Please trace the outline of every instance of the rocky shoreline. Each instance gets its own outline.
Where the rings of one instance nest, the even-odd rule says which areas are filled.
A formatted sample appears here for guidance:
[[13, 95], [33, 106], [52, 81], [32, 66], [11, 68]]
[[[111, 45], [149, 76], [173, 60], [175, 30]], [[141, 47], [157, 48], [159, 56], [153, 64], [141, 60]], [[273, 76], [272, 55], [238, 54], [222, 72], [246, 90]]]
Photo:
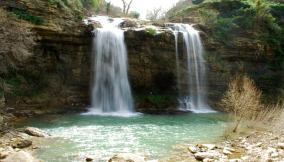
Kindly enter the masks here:
[[280, 162], [284, 161], [284, 134], [267, 131], [252, 131], [250, 134], [244, 135], [238, 137], [234, 139], [222, 140], [219, 142], [212, 144], [197, 144], [195, 145], [189, 144], [183, 147], [182, 151], [167, 159], [166, 162], [180, 161], [185, 162], [194, 162], [198, 161], [207, 162]]
[[[252, 131], [252, 132], [233, 139], [222, 140], [220, 142], [209, 144], [185, 144], [178, 152], [163, 159], [155, 160], [150, 160], [144, 156], [128, 153], [122, 153], [116, 154], [107, 161], [110, 162], [175, 162], [194, 162], [198, 161], [207, 162], [279, 162], [284, 161], [284, 132], [278, 133], [265, 130], [263, 131]], [[0, 145], [0, 162], [38, 162], [42, 161], [33, 156], [33, 152], [39, 148], [33, 141], [43, 138], [48, 138], [53, 137], [38, 128], [28, 127], [27, 128], [10, 130], [0, 137], [1, 140]], [[97, 157], [90, 156], [86, 156], [79, 161], [95, 162]]]
[[4, 134], [0, 137], [1, 140], [0, 145], [0, 161], [3, 162], [40, 162], [40, 160], [36, 159], [32, 154], [34, 150], [38, 149], [38, 147], [32, 142], [37, 138], [43, 138], [51, 136], [47, 133], [37, 128], [29, 127], [28, 127], [24, 129], [12, 129], [6, 130]]

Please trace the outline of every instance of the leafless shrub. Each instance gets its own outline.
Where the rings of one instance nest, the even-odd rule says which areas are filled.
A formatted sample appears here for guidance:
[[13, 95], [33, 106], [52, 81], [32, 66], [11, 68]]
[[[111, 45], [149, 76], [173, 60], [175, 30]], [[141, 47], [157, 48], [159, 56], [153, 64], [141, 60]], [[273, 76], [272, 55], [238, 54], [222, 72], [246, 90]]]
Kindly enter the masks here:
[[236, 124], [233, 129], [233, 132], [236, 132], [242, 120], [258, 121], [265, 122], [271, 122], [275, 120], [282, 111], [283, 106], [282, 104], [270, 105], [266, 105], [261, 102], [262, 93], [255, 85], [254, 81], [246, 76], [242, 76], [238, 75], [232, 79], [230, 83], [227, 91], [221, 101], [220, 105], [228, 112], [232, 113], [236, 122]]
[[164, 12], [162, 8], [163, 7], [158, 7], [151, 10], [148, 10], [147, 13], [146, 18], [149, 20], [154, 21], [159, 19], [163, 17]]

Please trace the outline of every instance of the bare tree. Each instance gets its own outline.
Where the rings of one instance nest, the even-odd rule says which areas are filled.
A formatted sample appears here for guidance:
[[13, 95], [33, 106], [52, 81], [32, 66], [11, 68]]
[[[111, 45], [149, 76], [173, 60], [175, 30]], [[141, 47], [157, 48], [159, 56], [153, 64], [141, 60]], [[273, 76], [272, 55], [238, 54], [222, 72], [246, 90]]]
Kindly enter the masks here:
[[133, 0], [121, 0], [123, 4], [123, 13], [126, 15], [128, 15], [130, 8], [130, 7], [133, 2]]
[[146, 18], [153, 21], [156, 20], [160, 19], [163, 15], [163, 12], [162, 7], [160, 7], [156, 8], [152, 9], [154, 10], [148, 11], [147, 12]]
[[[230, 81], [228, 89], [223, 98], [221, 102], [220, 106], [224, 108], [225, 111], [232, 113], [235, 120], [236, 124], [233, 129], [233, 132], [236, 132], [238, 130], [239, 126], [243, 120], [247, 121], [251, 121], [263, 123], [273, 123], [279, 119], [281, 114], [284, 115], [284, 110], [283, 112], [284, 104], [284, 100], [280, 101], [276, 104], [268, 104], [261, 101], [262, 96], [262, 92], [257, 88], [253, 80], [246, 76], [242, 76], [238, 75]], [[281, 124], [283, 124], [284, 120], [277, 121]]]

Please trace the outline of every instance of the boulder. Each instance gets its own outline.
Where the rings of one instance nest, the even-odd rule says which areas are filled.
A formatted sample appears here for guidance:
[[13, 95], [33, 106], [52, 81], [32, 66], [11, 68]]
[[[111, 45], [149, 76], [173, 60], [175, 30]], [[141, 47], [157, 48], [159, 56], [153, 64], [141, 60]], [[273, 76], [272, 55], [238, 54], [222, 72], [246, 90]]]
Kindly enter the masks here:
[[146, 162], [145, 158], [139, 155], [128, 153], [122, 153], [114, 155], [111, 159], [108, 160], [108, 162]]
[[92, 22], [92, 26], [95, 28], [102, 28], [102, 27], [101, 23], [97, 22]]
[[283, 149], [284, 149], [284, 143], [278, 143], [277, 146], [278, 148]]
[[226, 149], [223, 149], [223, 153], [226, 155], [231, 155], [232, 153], [232, 152]]
[[30, 153], [23, 151], [18, 151], [20, 152], [15, 152], [11, 154], [10, 154], [3, 160], [0, 162], [39, 162], [39, 160], [36, 160]]
[[20, 139], [15, 139], [12, 143], [12, 147], [14, 148], [18, 148], [23, 149], [21, 148], [26, 148], [32, 145], [32, 141], [27, 139], [23, 139], [19, 138]]
[[49, 134], [44, 131], [37, 128], [31, 127], [27, 127], [24, 131], [25, 133], [31, 136], [40, 137], [46, 137], [51, 136]]
[[127, 19], [123, 22], [122, 22], [120, 26], [122, 27], [120, 28], [137, 28], [139, 25], [136, 20], [128, 19]]
[[196, 158], [196, 160], [213, 159], [218, 159], [220, 157], [220, 153], [216, 151], [210, 151], [206, 152], [199, 152], [195, 154], [194, 153], [194, 157]]
[[10, 154], [13, 152], [9, 151], [1, 151], [0, 154], [0, 159], [4, 159], [5, 158]]
[[189, 146], [188, 149], [192, 154], [193, 152], [193, 154], [198, 152], [199, 150], [197, 147], [193, 146]]
[[201, 148], [205, 148], [207, 150], [212, 150], [216, 148], [216, 145], [214, 144], [202, 144], [198, 146]]
[[87, 156], [86, 158], [86, 162], [93, 162], [95, 158], [92, 156]]

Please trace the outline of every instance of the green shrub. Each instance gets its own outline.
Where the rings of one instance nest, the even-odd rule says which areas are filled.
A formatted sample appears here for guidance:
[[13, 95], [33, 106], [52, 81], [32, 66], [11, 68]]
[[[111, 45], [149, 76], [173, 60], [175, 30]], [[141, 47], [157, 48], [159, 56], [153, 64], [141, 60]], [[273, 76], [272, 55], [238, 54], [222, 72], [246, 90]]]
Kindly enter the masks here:
[[206, 25], [211, 25], [216, 23], [218, 16], [218, 12], [216, 10], [208, 9], [200, 9], [199, 12], [199, 14], [201, 18], [203, 24]]
[[218, 18], [216, 22], [213, 27], [214, 31], [215, 29], [214, 35], [216, 38], [222, 41], [226, 41], [229, 37], [229, 36], [231, 33], [232, 29], [239, 27], [234, 23], [235, 18]]
[[129, 14], [130, 17], [138, 19], [140, 17], [140, 13], [139, 13], [135, 11], [131, 11]]
[[35, 24], [40, 25], [44, 23], [44, 19], [42, 17], [36, 16], [35, 16], [24, 10], [16, 9], [12, 10], [13, 13], [17, 18], [25, 20]]
[[156, 29], [152, 28], [146, 28], [146, 30], [145, 28], [146, 32], [152, 35], [155, 35], [157, 33]]

